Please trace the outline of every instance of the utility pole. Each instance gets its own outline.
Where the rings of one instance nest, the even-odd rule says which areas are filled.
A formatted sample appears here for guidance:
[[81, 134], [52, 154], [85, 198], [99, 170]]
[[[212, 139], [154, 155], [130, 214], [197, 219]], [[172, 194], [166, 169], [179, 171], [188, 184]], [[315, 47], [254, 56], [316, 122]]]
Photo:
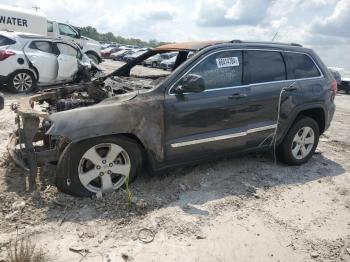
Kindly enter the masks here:
[[37, 11], [41, 8], [38, 6], [33, 6], [32, 8], [36, 10], [34, 11]]
[[276, 38], [278, 34], [278, 30], [274, 35], [272, 39], [272, 41], [273, 43]]

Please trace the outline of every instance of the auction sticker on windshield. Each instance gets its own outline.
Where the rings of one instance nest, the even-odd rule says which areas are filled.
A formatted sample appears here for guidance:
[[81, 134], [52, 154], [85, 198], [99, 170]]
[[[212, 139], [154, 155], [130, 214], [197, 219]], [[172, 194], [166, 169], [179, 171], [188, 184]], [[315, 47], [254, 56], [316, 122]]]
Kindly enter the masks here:
[[239, 62], [238, 57], [227, 57], [223, 58], [218, 58], [216, 59], [217, 67], [219, 68], [228, 67], [232, 67], [239, 66]]

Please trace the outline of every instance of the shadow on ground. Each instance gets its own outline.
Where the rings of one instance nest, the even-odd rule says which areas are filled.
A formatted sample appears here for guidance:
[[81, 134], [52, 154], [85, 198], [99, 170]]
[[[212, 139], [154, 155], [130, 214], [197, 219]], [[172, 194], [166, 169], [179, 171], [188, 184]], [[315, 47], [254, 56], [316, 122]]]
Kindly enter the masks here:
[[[128, 200], [127, 194], [121, 190], [100, 198], [77, 198], [58, 192], [53, 183], [53, 172], [43, 171], [38, 178], [38, 190], [34, 192], [26, 192], [25, 177], [21, 171], [13, 166], [3, 167], [5, 172], [3, 176], [6, 192], [12, 193], [25, 199], [30, 208], [22, 212], [42, 212], [41, 221], [65, 221], [78, 222], [99, 219], [123, 220], [137, 216], [144, 215], [150, 211], [164, 207], [178, 206], [186, 213], [198, 216], [207, 216], [209, 212], [193, 206], [232, 196], [243, 198], [257, 197], [256, 192], [260, 189], [265, 190], [274, 187], [302, 184], [324, 178], [329, 178], [345, 173], [344, 168], [339, 164], [327, 158], [321, 154], [315, 154], [309, 162], [301, 166], [287, 166], [280, 164], [274, 164], [270, 154], [255, 154], [229, 158], [189, 167], [180, 168], [158, 177], [140, 176], [130, 187], [133, 196], [131, 204]], [[22, 214], [21, 219], [30, 219], [31, 214]]]

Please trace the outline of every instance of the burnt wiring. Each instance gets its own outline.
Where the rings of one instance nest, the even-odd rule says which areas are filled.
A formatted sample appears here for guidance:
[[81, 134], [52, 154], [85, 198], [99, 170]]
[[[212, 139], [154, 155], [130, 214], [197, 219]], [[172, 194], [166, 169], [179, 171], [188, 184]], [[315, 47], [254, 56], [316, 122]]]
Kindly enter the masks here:
[[280, 113], [281, 109], [282, 97], [283, 93], [290, 89], [295, 85], [296, 81], [293, 82], [293, 83], [288, 86], [282, 88], [279, 95], [278, 105], [277, 116], [276, 127], [273, 136], [272, 141], [273, 145], [274, 163], [277, 164], [276, 148], [277, 138], [277, 133], [280, 121]]

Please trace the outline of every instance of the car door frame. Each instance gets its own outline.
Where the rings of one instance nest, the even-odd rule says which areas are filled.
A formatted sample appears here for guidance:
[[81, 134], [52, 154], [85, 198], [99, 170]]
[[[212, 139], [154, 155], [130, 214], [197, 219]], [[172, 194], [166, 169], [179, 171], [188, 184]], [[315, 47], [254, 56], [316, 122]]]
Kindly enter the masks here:
[[[235, 132], [230, 132], [234, 129], [228, 129], [204, 133], [205, 134], [195, 134], [191, 136], [180, 137], [179, 139], [169, 139], [167, 123], [168, 121], [167, 116], [168, 112], [165, 112], [165, 136], [164, 138], [165, 142], [164, 148], [166, 157], [167, 164], [171, 164], [174, 162], [189, 162], [197, 160], [195, 156], [190, 157], [186, 160], [187, 156], [180, 158], [173, 157], [174, 151], [178, 151], [179, 148], [184, 148], [183, 154], [191, 154], [191, 145], [204, 144], [214, 144], [210, 142], [223, 141], [234, 141], [235, 139], [239, 139], [240, 145], [237, 144], [237, 150], [243, 150], [245, 145], [246, 130], [247, 126], [243, 125], [235, 130]], [[200, 63], [212, 55], [223, 52], [232, 51], [239, 51], [243, 53], [244, 49], [240, 48], [224, 47], [226, 48], [214, 49], [203, 54], [193, 61], [179, 74], [176, 77], [169, 86], [165, 89], [165, 102], [164, 100], [165, 111], [167, 110], [169, 99], [173, 99], [177, 96], [170, 91], [178, 84], [178, 82]], [[231, 93], [240, 90], [246, 91], [246, 86], [241, 83], [241, 85], [237, 86], [209, 89], [203, 92], [220, 92], [227, 91]], [[184, 93], [184, 95], [193, 95], [193, 93]], [[210, 135], [211, 132], [213, 136], [206, 137], [205, 135]], [[244, 59], [241, 64], [244, 68]], [[242, 105], [246, 104], [242, 99]], [[177, 156], [181, 150], [175, 153]], [[218, 153], [222, 155], [226, 153]], [[242, 79], [243, 77], [243, 71], [242, 73]], [[245, 109], [240, 111], [246, 111]], [[186, 140], [191, 139], [193, 140]]]
[[[48, 39], [34, 39], [30, 41], [27, 42], [23, 48], [23, 52], [30, 66], [31, 67], [35, 67], [33, 68], [37, 71], [38, 77], [38, 84], [54, 84], [57, 78], [58, 68], [57, 54], [55, 52], [54, 42]], [[48, 63], [46, 58], [44, 62], [45, 70], [39, 68], [37, 64], [32, 60], [35, 59], [36, 55], [30, 53], [33, 52], [39, 52], [39, 55], [52, 56], [53, 60], [54, 65], [52, 71], [54, 75], [51, 77], [44, 77], [44, 79], [41, 77], [44, 75], [43, 72], [48, 71]], [[36, 42], [46, 42], [50, 43], [52, 49], [52, 53], [46, 52], [36, 48], [36, 49], [29, 47]], [[35, 50], [33, 51], [30, 50]]]
[[57, 54], [58, 70], [56, 80], [56, 82], [67, 82], [72, 80], [78, 71], [79, 70], [78, 65], [78, 58], [76, 57], [74, 57], [76, 64], [75, 72], [70, 76], [65, 79], [60, 79], [60, 66], [63, 65], [59, 63], [62, 61], [62, 57], [60, 59], [60, 56], [66, 56], [69, 58], [74, 56], [65, 55], [67, 54], [62, 54], [59, 48], [58, 49], [58, 44], [63, 44], [67, 45], [71, 47], [77, 51], [77, 53], [81, 53], [81, 52], [78, 48], [71, 44], [63, 41], [55, 41], [53, 44], [56, 50]]

